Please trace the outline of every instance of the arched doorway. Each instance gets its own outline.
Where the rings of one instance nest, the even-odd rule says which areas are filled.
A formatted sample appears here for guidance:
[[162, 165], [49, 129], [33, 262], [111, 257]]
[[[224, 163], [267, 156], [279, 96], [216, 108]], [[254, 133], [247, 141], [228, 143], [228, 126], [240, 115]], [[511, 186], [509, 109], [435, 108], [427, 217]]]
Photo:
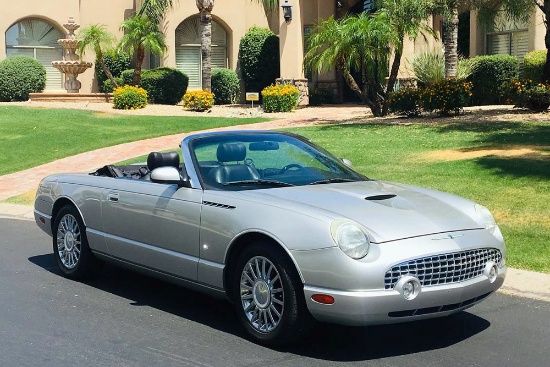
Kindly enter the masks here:
[[62, 60], [63, 56], [63, 50], [61, 46], [57, 44], [57, 40], [64, 37], [62, 33], [55, 26], [44, 20], [32, 18], [26, 18], [12, 25], [6, 32], [6, 56], [19, 55], [24, 55], [35, 59], [41, 63], [46, 68], [46, 89], [55, 90], [63, 89], [63, 74], [51, 66], [51, 61]]
[[[176, 68], [185, 73], [189, 78], [189, 89], [198, 89], [202, 88], [201, 57], [200, 19], [196, 17], [183, 21], [176, 29], [175, 35], [176, 43]], [[220, 24], [213, 20], [212, 23], [212, 68], [225, 68], [228, 66], [227, 33]]]

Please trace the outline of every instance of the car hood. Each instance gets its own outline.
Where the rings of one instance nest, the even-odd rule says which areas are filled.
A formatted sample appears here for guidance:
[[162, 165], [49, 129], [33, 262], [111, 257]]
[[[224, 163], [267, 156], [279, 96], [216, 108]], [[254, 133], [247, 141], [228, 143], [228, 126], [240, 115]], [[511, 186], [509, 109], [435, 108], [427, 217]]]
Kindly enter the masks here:
[[364, 226], [372, 236], [373, 242], [383, 242], [438, 233], [483, 228], [472, 217], [474, 210], [474, 203], [470, 201], [450, 194], [381, 181], [364, 181], [349, 183], [328, 184], [264, 190], [240, 191], [244, 196], [267, 204], [301, 212], [306, 215], [323, 214], [332, 218], [346, 218], [354, 220]]

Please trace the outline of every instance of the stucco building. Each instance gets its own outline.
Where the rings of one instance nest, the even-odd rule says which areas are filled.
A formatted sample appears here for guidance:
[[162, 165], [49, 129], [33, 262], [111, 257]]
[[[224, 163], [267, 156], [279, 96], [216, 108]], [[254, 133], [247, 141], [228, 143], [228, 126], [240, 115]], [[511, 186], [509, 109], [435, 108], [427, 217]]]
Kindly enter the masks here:
[[[253, 26], [268, 27], [280, 36], [281, 78], [294, 79], [308, 78], [310, 88], [319, 86], [342, 90], [342, 80], [335, 72], [319, 75], [303, 70], [304, 38], [318, 19], [325, 19], [332, 15], [337, 17], [349, 12], [359, 12], [372, 5], [372, 0], [288, 0], [292, 6], [292, 21], [286, 22], [281, 11], [275, 14], [267, 14], [256, 0], [217, 0], [213, 9], [212, 42], [213, 67], [228, 67], [237, 70], [239, 41], [248, 29]], [[4, 3], [0, 15], [0, 59], [16, 54], [23, 54], [38, 59], [47, 69], [47, 91], [63, 91], [63, 75], [51, 66], [51, 61], [62, 59], [62, 48], [55, 42], [65, 36], [62, 24], [72, 17], [83, 26], [91, 24], [105, 24], [108, 30], [120, 39], [122, 33], [119, 28], [122, 22], [136, 12], [141, 4], [141, 0], [58, 0], [54, 2], [39, 0]], [[175, 0], [175, 6], [166, 16], [164, 27], [168, 49], [163, 58], [148, 57], [145, 67], [167, 66], [179, 68], [190, 77], [190, 88], [201, 88], [200, 57], [200, 36], [198, 12], [193, 0]], [[536, 15], [524, 28], [505, 29], [508, 25], [488, 33], [477, 28], [475, 20], [471, 22], [470, 39], [470, 56], [488, 53], [504, 53], [523, 54], [529, 50], [544, 48], [544, 26], [540, 15]], [[413, 55], [423, 50], [442, 46], [434, 39], [426, 41], [406, 42], [404, 53], [404, 62], [400, 74], [405, 77], [407, 73], [406, 61], [411, 60]], [[93, 68], [78, 77], [82, 84], [81, 93], [97, 91]], [[441, 21], [430, 19], [429, 23], [436, 31], [441, 32]], [[96, 56], [89, 52], [84, 59], [93, 62]]]

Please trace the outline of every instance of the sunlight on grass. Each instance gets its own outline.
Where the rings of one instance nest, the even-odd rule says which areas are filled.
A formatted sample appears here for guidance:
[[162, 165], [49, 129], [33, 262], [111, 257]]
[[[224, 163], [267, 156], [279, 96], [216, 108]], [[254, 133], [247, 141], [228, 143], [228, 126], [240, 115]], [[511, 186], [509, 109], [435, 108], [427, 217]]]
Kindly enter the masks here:
[[12, 204], [25, 205], [33, 205], [36, 194], [36, 190], [31, 190], [31, 191], [12, 197], [9, 198], [1, 202]]

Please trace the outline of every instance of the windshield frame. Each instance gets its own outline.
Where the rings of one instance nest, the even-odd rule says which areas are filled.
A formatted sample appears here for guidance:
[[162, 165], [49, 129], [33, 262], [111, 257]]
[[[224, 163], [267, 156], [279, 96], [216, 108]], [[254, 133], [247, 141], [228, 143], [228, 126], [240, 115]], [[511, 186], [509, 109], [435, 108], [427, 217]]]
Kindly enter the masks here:
[[[182, 142], [182, 150], [187, 147], [188, 151], [183, 155], [192, 161], [195, 172], [190, 175], [198, 181], [204, 190], [230, 191], [251, 190], [273, 188], [279, 188], [284, 189], [293, 186], [303, 186], [328, 179], [341, 178], [347, 181], [368, 181], [367, 177], [353, 170], [340, 159], [336, 157], [325, 149], [319, 146], [302, 136], [293, 133], [264, 131], [234, 131], [230, 132], [221, 132], [195, 135], [187, 138]], [[278, 142], [290, 144], [315, 158], [319, 164], [323, 164], [327, 168], [331, 169], [330, 173], [335, 175], [330, 177], [320, 175], [307, 180], [305, 176], [303, 181], [288, 182], [281, 179], [280, 182], [289, 185], [276, 185], [270, 186], [262, 182], [257, 185], [247, 182], [243, 185], [212, 182], [208, 177], [204, 177], [201, 162], [211, 162], [209, 161], [199, 161], [196, 154], [196, 150], [207, 145], [226, 143], [242, 143], [249, 148], [249, 144], [256, 142]], [[259, 181], [278, 181], [277, 178], [261, 176]], [[316, 169], [311, 167], [305, 167], [312, 170]]]

